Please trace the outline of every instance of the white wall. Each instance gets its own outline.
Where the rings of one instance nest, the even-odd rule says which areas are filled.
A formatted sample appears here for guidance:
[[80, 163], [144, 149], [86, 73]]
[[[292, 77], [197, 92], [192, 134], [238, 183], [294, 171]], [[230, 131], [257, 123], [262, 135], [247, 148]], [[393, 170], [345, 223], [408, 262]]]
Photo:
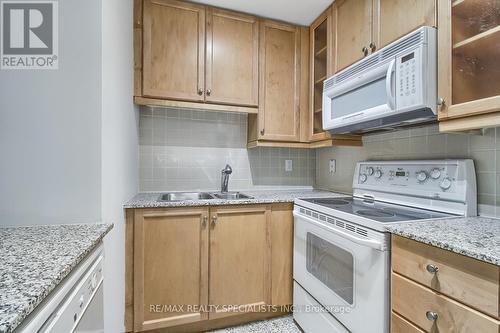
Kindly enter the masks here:
[[59, 70], [0, 70], [0, 225], [73, 223], [99, 221], [101, 217], [101, 200], [100, 196], [101, 176], [101, 0], [65, 0], [59, 2], [59, 47], [60, 53]]
[[133, 0], [103, 0], [102, 11], [102, 40], [103, 44], [102, 55], [102, 215], [103, 221], [114, 223], [114, 228], [105, 239], [106, 267], [106, 275], [107, 283], [104, 290], [105, 332], [124, 332], [124, 299], [125, 295], [124, 268], [124, 239], [125, 231], [123, 203], [136, 194], [138, 187], [138, 112], [133, 104]]

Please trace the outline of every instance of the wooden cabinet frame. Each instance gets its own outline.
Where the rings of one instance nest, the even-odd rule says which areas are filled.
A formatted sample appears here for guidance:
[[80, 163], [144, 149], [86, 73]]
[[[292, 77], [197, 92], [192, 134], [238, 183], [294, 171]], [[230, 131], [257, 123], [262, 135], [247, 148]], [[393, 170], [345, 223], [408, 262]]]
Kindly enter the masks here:
[[453, 64], [452, 53], [453, 48], [452, 35], [452, 10], [453, 0], [438, 0], [438, 41], [439, 45], [438, 52], [438, 98], [442, 99], [445, 103], [440, 106], [438, 115], [440, 131], [444, 132], [465, 131], [500, 125], [500, 96], [495, 96], [471, 101], [459, 104], [452, 104], [452, 88], [453, 84], [452, 77]]
[[[195, 332], [224, 327], [246, 322], [285, 314], [289, 311], [287, 307], [292, 304], [292, 284], [293, 228], [293, 204], [285, 203], [281, 204], [268, 204], [201, 207], [126, 209], [125, 254], [126, 252], [125, 283], [125, 332], [139, 332], [147, 330], [165, 328], [169, 332]], [[144, 248], [148, 243], [144, 243], [144, 219], [162, 219], [176, 216], [200, 218], [201, 231], [200, 238], [200, 256], [202, 260], [200, 269], [201, 279], [204, 283], [200, 290], [200, 304], [210, 304], [209, 293], [217, 293], [216, 289], [209, 292], [211, 283], [209, 278], [211, 261], [218, 260], [225, 264], [227, 258], [216, 258], [217, 250], [213, 247], [222, 246], [231, 247], [217, 233], [218, 222], [229, 223], [252, 223], [254, 216], [258, 219], [259, 226], [256, 226], [257, 240], [251, 238], [250, 246], [262, 245], [261, 251], [263, 256], [258, 255], [263, 265], [262, 270], [253, 272], [263, 281], [262, 293], [259, 299], [253, 303], [245, 305], [257, 306], [268, 305], [284, 306], [281, 311], [273, 312], [243, 313], [222, 312], [198, 313], [167, 317], [162, 320], [144, 321], [144, 259]], [[238, 299], [245, 299], [248, 292], [243, 286], [236, 291], [242, 297]], [[231, 220], [232, 216], [247, 218], [243, 221]], [[168, 223], [164, 219], [148, 223]], [[166, 265], [171, 264], [172, 260], [166, 258]], [[213, 225], [213, 218], [220, 220]], [[228, 228], [222, 233], [227, 236]], [[227, 285], [223, 280], [217, 283]], [[246, 257], [251, 259], [252, 253]]]

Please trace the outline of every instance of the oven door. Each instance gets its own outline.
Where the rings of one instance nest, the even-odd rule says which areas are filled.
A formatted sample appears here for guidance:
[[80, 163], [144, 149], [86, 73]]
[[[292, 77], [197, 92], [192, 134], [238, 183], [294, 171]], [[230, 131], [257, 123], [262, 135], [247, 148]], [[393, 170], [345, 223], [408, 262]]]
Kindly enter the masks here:
[[389, 252], [379, 240], [365, 238], [361, 236], [357, 236], [325, 222], [294, 212], [295, 229], [294, 234], [294, 279], [351, 332], [373, 332], [382, 333], [389, 332], [390, 311], [389, 292], [389, 272], [390, 266]]
[[346, 80], [342, 83], [335, 85], [323, 93], [323, 126], [325, 130], [332, 130], [345, 128], [347, 126], [380, 118], [396, 109], [395, 84], [395, 59], [370, 69], [361, 75], [357, 75]]

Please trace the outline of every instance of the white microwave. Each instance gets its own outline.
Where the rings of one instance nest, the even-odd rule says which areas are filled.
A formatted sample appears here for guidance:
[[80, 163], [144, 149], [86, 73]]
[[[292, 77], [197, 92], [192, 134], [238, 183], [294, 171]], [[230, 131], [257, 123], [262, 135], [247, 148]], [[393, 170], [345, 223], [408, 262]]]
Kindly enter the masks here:
[[379, 50], [368, 57], [338, 73], [324, 82], [323, 99], [323, 128], [335, 134], [362, 133], [384, 129], [389, 129], [412, 124], [435, 121], [437, 112], [437, 48], [436, 44], [437, 30], [432, 27], [423, 27]]

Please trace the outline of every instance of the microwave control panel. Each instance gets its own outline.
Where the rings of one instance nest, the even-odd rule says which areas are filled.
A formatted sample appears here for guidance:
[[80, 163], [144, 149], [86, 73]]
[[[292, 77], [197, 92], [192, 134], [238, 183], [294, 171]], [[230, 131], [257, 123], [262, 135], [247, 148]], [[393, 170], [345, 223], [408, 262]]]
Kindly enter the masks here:
[[396, 85], [395, 89], [396, 93], [396, 102], [398, 109], [404, 108], [416, 105], [422, 101], [421, 96], [421, 62], [420, 49], [416, 49], [396, 58], [396, 71], [395, 69], [396, 77]]

